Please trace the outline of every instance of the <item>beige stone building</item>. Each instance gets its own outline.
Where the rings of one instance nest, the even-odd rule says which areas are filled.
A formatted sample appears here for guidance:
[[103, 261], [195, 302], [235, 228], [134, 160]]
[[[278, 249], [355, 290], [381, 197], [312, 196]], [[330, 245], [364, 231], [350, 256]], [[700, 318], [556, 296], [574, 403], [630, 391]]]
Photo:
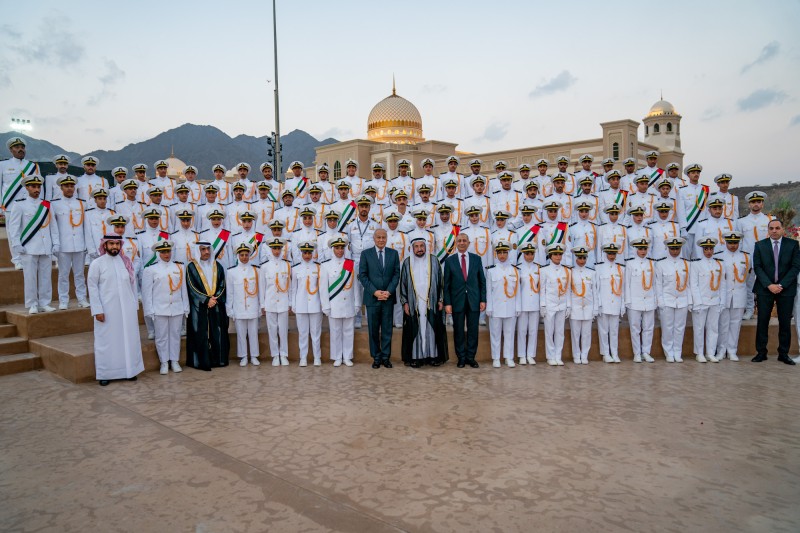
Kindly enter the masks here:
[[[680, 126], [681, 116], [670, 103], [662, 99], [655, 103], [642, 121], [645, 128], [643, 140], [639, 140], [640, 123], [630, 118], [600, 123], [600, 136], [594, 139], [580, 140], [542, 146], [528, 147], [481, 153], [464, 152], [457, 149], [458, 143], [424, 139], [422, 117], [415, 105], [398, 95], [393, 87], [392, 94], [376, 104], [368, 115], [366, 139], [353, 139], [317, 148], [315, 164], [306, 168], [306, 175], [316, 180], [316, 165], [326, 163], [330, 166], [332, 177], [336, 179], [344, 175], [344, 165], [349, 158], [359, 162], [359, 176], [370, 176], [372, 162], [380, 162], [387, 166], [387, 178], [396, 176], [396, 162], [401, 159], [411, 160], [411, 176], [422, 175], [420, 161], [429, 157], [436, 162], [435, 173], [446, 172], [445, 158], [454, 154], [460, 158], [459, 172], [469, 173], [468, 160], [477, 157], [483, 161], [483, 175], [494, 176], [493, 165], [496, 160], [507, 160], [510, 170], [515, 170], [522, 163], [534, 164], [540, 158], [548, 159], [553, 169], [557, 157], [564, 155], [569, 156], [573, 170], [580, 169], [579, 157], [586, 153], [594, 155], [593, 170], [602, 174], [601, 160], [609, 156], [619, 161], [629, 157], [637, 158], [638, 166], [645, 166], [644, 153], [654, 149], [660, 151], [659, 166], [663, 168], [671, 161], [683, 165], [683, 154], [680, 141]], [[622, 165], [616, 167], [622, 172]]]

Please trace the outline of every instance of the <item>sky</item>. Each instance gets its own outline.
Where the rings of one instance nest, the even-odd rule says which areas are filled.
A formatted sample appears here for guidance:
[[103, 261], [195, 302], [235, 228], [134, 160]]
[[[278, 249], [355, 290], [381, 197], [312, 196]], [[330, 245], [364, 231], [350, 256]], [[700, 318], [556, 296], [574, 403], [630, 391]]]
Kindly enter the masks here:
[[[302, 129], [319, 138], [366, 138], [366, 118], [373, 105], [391, 93], [392, 75], [396, 77], [398, 94], [413, 102], [421, 112], [425, 138], [459, 143], [459, 151], [482, 152], [601, 137], [600, 122], [628, 118], [640, 121], [662, 94], [683, 117], [680, 130], [685, 162], [701, 162], [710, 176], [726, 171], [734, 175], [733, 186], [800, 179], [795, 160], [800, 138], [800, 0], [748, 2], [696, 1], [463, 1], [457, 2], [406, 0], [402, 2], [277, 0], [281, 132]], [[53, 142], [70, 151], [113, 150], [187, 123], [214, 125], [229, 134], [267, 135], [275, 129], [272, 5], [268, 0], [136, 2], [55, 1], [1, 2], [7, 15], [0, 19], [0, 122], [3, 127], [13, 117], [32, 120], [31, 136]]]

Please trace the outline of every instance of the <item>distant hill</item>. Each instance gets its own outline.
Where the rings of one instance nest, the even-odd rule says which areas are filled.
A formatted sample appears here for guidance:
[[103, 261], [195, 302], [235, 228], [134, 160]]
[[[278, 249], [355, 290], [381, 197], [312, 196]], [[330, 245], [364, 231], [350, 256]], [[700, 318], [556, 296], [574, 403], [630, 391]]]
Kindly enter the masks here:
[[[768, 214], [776, 206], [787, 200], [800, 214], [800, 182], [794, 181], [790, 181], [785, 183], [769, 185], [763, 185], [743, 187], [731, 188], [730, 192], [739, 198], [740, 206], [740, 216], [746, 215], [749, 211], [747, 203], [745, 200], [745, 195], [755, 190], [760, 190], [767, 194], [767, 199], [765, 203], [765, 210]], [[796, 216], [794, 220], [796, 225], [800, 219]]]
[[[146, 163], [150, 168], [155, 160], [168, 157], [173, 149], [176, 158], [198, 167], [200, 180], [211, 178], [211, 167], [218, 162], [229, 168], [242, 161], [250, 163], [256, 171], [261, 163], [267, 160], [267, 136], [257, 137], [242, 135], [232, 138], [214, 126], [186, 124], [179, 127], [164, 132], [149, 140], [130, 144], [119, 150], [95, 150], [90, 152], [100, 160], [100, 169], [109, 170], [116, 166], [125, 166], [129, 168], [136, 163]], [[320, 141], [302, 130], [295, 130], [281, 137], [283, 149], [282, 162], [285, 170], [290, 161], [299, 160], [309, 166], [314, 160], [316, 147], [338, 142], [331, 138]], [[28, 141], [28, 154], [34, 161], [51, 161], [56, 154], [65, 153], [71, 157], [74, 163], [78, 163], [81, 155], [46, 141], [13, 132], [0, 133], [0, 138], [4, 139], [14, 135], [19, 135]]]

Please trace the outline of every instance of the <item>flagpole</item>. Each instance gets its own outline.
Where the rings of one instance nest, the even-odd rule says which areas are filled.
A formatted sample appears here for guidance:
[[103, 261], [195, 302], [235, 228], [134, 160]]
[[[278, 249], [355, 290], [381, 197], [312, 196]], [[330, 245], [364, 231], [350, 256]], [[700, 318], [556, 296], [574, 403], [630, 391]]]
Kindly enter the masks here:
[[275, 155], [276, 177], [280, 183], [284, 181], [284, 175], [282, 171], [281, 154], [280, 129], [279, 112], [279, 96], [278, 73], [277, 31], [276, 10], [276, 0], [273, 0], [273, 22], [274, 52], [275, 85], [274, 94], [275, 116], [275, 147], [274, 145]]

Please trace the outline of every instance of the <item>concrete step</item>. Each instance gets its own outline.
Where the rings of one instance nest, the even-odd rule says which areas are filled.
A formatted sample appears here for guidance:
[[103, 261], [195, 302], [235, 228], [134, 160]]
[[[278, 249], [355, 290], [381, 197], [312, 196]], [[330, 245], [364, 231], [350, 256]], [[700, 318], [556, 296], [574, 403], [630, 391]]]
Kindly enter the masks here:
[[24, 372], [35, 370], [43, 368], [42, 359], [37, 354], [27, 353], [21, 353], [5, 355], [0, 355], [0, 376], [2, 376]]
[[17, 327], [15, 325], [11, 324], [4, 323], [0, 323], [0, 338], [6, 338], [16, 336], [18, 335]]
[[10, 249], [6, 235], [5, 228], [2, 228], [0, 239], [0, 267], [8, 267], [12, 266]]
[[[3, 291], [0, 291], [0, 305], [24, 304], [24, 285], [23, 272], [14, 268], [9, 266], [0, 268], [0, 287], [3, 287]], [[53, 300], [57, 302], [58, 300], [57, 288], [58, 270], [53, 267], [52, 274]], [[75, 299], [74, 283], [71, 276], [70, 279], [70, 298]], [[2, 243], [0, 243], [0, 248], [2, 248]]]
[[0, 355], [7, 355], [28, 352], [29, 350], [29, 344], [27, 339], [21, 337], [15, 336], [16, 337], [0, 338]]
[[[31, 315], [23, 305], [19, 304], [6, 306], [4, 310], [8, 323], [13, 324], [17, 329], [19, 336], [29, 339], [58, 336], [84, 332], [91, 332], [93, 328], [93, 321], [90, 310], [86, 308], [79, 308], [76, 300], [70, 300], [68, 310], [59, 310], [49, 313], [39, 313]], [[143, 317], [140, 310], [139, 314], [140, 324], [143, 324]], [[58, 304], [54, 302], [52, 306], [57, 307]]]

